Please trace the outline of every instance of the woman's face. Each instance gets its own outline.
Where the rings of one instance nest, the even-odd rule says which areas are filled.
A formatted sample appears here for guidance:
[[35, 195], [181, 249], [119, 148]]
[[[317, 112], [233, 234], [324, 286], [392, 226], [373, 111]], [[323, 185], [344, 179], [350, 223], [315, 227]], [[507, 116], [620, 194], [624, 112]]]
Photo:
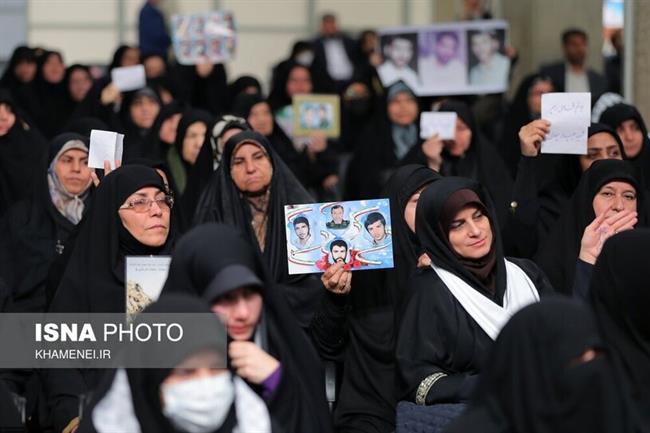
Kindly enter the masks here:
[[71, 98], [76, 102], [81, 102], [85, 97], [88, 92], [92, 86], [93, 83], [90, 74], [86, 70], [79, 68], [75, 68], [70, 75], [69, 84], [68, 88]]
[[643, 134], [637, 122], [632, 118], [621, 123], [617, 128], [617, 132], [623, 143], [626, 155], [630, 158], [634, 158], [641, 152], [643, 144]]
[[205, 138], [207, 127], [205, 123], [201, 121], [193, 123], [187, 128], [183, 142], [182, 153], [182, 158], [193, 166], [197, 159]]
[[145, 74], [147, 79], [157, 78], [164, 75], [166, 71], [166, 66], [164, 61], [162, 57], [158, 56], [151, 56], [144, 60]]
[[139, 49], [135, 48], [129, 48], [124, 51], [120, 60], [120, 67], [133, 66], [140, 64], [140, 54]]
[[[166, 193], [155, 187], [146, 187], [137, 191], [127, 198], [118, 211], [120, 217], [123, 225], [136, 240], [145, 246], [154, 247], [159, 247], [165, 244], [169, 232], [170, 222], [170, 207], [164, 200]], [[144, 212], [136, 208], [143, 207]], [[129, 205], [135, 205], [135, 207], [128, 208]], [[146, 202], [152, 202], [148, 205], [145, 205]]]
[[415, 98], [407, 92], [400, 92], [388, 104], [388, 117], [392, 123], [402, 126], [407, 126], [412, 124], [416, 121], [418, 114], [418, 106]]
[[54, 170], [57, 177], [66, 191], [71, 194], [75, 195], [79, 195], [85, 192], [90, 185], [91, 177], [91, 172], [88, 166], [88, 153], [79, 149], [71, 149], [60, 155], [54, 166]]
[[286, 92], [289, 97], [292, 97], [299, 94], [307, 94], [311, 93], [312, 89], [312, 82], [310, 73], [307, 68], [301, 67], [294, 67], [289, 74], [289, 76], [286, 85]]
[[582, 172], [586, 171], [594, 161], [605, 159], [614, 159], [623, 160], [622, 155], [618, 144], [615, 138], [610, 133], [597, 133], [588, 138], [588, 154], [579, 156], [579, 160]]
[[36, 74], [37, 70], [37, 64], [33, 61], [24, 60], [17, 63], [14, 69], [14, 74], [19, 81], [23, 83], [27, 83], [31, 82], [34, 78]]
[[48, 82], [54, 84], [61, 82], [64, 78], [65, 72], [65, 67], [61, 59], [58, 55], [50, 54], [43, 65], [43, 78]]
[[160, 110], [160, 106], [158, 102], [147, 96], [140, 96], [134, 100], [130, 107], [130, 113], [134, 124], [138, 127], [144, 129], [148, 129], [152, 127]]
[[273, 173], [273, 169], [270, 159], [263, 149], [256, 145], [245, 143], [237, 148], [233, 153], [231, 163], [231, 176], [237, 188], [242, 192], [255, 193], [264, 191], [270, 185]]
[[252, 107], [247, 119], [253, 130], [265, 136], [271, 135], [273, 131], [273, 117], [268, 103], [264, 102], [260, 102]]
[[528, 107], [530, 112], [535, 115], [539, 115], [541, 112], [541, 98], [543, 94], [548, 93], [553, 91], [553, 87], [551, 82], [546, 80], [540, 80], [535, 83], [532, 88], [530, 88], [528, 95]]
[[159, 137], [164, 143], [171, 144], [175, 142], [177, 130], [178, 125], [182, 116], [180, 113], [176, 113], [166, 119], [162, 122], [161, 127], [159, 131]]
[[472, 131], [466, 123], [457, 116], [455, 132], [455, 139], [453, 140], [445, 141], [445, 146], [447, 150], [452, 156], [459, 157], [463, 156], [470, 146], [472, 138]]
[[479, 207], [473, 205], [469, 205], [460, 210], [454, 218], [451, 224], [448, 235], [450, 245], [457, 254], [463, 258], [476, 260], [480, 259], [488, 254], [491, 248], [493, 237], [490, 222], [488, 218]]
[[212, 311], [220, 316], [226, 325], [229, 336], [236, 341], [246, 341], [252, 338], [262, 313], [263, 301], [261, 294], [254, 289], [243, 287], [232, 291], [219, 298], [212, 306]]
[[419, 198], [422, 192], [426, 187], [426, 186], [416, 191], [409, 199], [405, 207], [404, 213], [404, 217], [407, 225], [412, 232], [415, 233], [415, 227], [416, 209]]
[[592, 203], [595, 215], [598, 217], [606, 212], [608, 217], [624, 210], [637, 211], [637, 197], [636, 190], [630, 183], [619, 181], [613, 181], [604, 185], [595, 195]]
[[15, 125], [16, 118], [10, 107], [6, 104], [0, 103], [0, 137], [6, 135], [10, 129]]

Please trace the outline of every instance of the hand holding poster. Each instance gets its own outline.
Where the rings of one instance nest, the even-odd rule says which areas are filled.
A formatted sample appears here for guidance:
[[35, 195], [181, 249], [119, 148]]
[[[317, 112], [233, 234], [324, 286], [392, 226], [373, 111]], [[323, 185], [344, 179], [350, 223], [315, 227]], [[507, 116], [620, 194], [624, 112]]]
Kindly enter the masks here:
[[393, 268], [393, 260], [389, 199], [370, 200], [293, 205], [285, 206], [285, 218], [289, 275], [297, 274], [323, 272], [336, 263], [344, 263], [347, 270], [361, 270]]
[[402, 79], [418, 96], [465, 94], [499, 93], [507, 90], [510, 62], [505, 52], [508, 25], [506, 21], [489, 20], [484, 21], [458, 22], [415, 27], [388, 28], [379, 31], [380, 53], [385, 61], [376, 69], [384, 86], [388, 86]]
[[185, 15], [173, 15], [172, 20], [173, 43], [176, 59], [180, 64], [187, 65], [206, 63], [223, 63], [233, 58], [236, 45], [236, 30], [233, 13], [220, 11]]

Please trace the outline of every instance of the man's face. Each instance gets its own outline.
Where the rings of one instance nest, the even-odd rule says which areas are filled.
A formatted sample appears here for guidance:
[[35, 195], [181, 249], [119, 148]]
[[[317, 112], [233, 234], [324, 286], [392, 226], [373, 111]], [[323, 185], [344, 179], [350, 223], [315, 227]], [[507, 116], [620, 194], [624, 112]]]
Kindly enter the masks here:
[[343, 220], [343, 209], [339, 208], [338, 208], [331, 210], [332, 218], [333, 222], [337, 224], [341, 224]]
[[439, 62], [443, 64], [447, 64], [450, 61], [456, 57], [458, 45], [457, 41], [453, 37], [449, 35], [442, 36], [437, 42], [435, 49], [435, 54]]
[[309, 233], [309, 227], [304, 223], [297, 223], [295, 227], [295, 232], [297, 236], [300, 240], [304, 240], [308, 237]]
[[570, 64], [577, 65], [583, 65], [586, 59], [587, 51], [587, 42], [585, 38], [580, 35], [574, 35], [569, 37], [564, 47], [564, 51], [566, 59]]
[[413, 55], [413, 49], [412, 45], [410, 41], [406, 39], [395, 39], [389, 46], [387, 53], [388, 56], [396, 66], [401, 68], [407, 66], [411, 60]]
[[334, 246], [332, 249], [332, 258], [335, 264], [336, 263], [346, 263], [347, 248], [343, 246]]
[[367, 229], [369, 233], [375, 241], [380, 241], [384, 239], [386, 235], [385, 231], [385, 227], [383, 223], [381, 221], [377, 221], [367, 226]]
[[495, 40], [491, 38], [489, 34], [485, 33], [479, 33], [472, 36], [472, 51], [482, 64], [488, 62], [497, 50], [498, 48], [498, 44]]

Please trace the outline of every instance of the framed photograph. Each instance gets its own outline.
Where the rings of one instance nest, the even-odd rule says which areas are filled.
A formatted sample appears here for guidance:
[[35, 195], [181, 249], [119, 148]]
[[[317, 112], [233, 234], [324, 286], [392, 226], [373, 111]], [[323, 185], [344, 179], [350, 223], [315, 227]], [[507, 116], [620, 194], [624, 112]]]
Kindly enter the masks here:
[[342, 263], [351, 271], [389, 268], [393, 267], [392, 237], [389, 199], [369, 200], [292, 205], [285, 206], [285, 218], [288, 264], [289, 274], [299, 274], [323, 272], [336, 263]]
[[307, 95], [298, 95], [293, 98], [294, 136], [308, 136], [315, 132], [321, 132], [330, 138], [338, 138], [340, 134], [340, 99], [338, 95], [322, 95], [311, 94]]

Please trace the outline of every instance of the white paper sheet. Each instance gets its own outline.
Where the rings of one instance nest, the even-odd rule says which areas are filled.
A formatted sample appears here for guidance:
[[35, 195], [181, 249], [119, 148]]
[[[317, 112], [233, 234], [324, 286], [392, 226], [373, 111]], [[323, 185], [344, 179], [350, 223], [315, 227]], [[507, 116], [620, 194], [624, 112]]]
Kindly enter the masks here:
[[565, 154], [579, 154], [583, 155], [587, 153], [587, 131], [591, 120], [591, 93], [547, 93], [542, 96], [542, 110], [541, 117], [551, 123], [551, 130], [542, 143], [541, 153]]
[[89, 168], [98, 168], [103, 169], [105, 160], [110, 161], [111, 168], [115, 170], [115, 160], [122, 160], [123, 148], [123, 143], [124, 135], [112, 131], [92, 130], [90, 136], [90, 144], [88, 164]]
[[434, 134], [438, 134], [438, 138], [445, 140], [455, 139], [455, 132], [457, 113], [453, 112], [424, 112], [421, 114], [420, 125], [420, 137], [425, 140], [431, 138]]
[[134, 66], [122, 67], [114, 68], [111, 72], [111, 80], [119, 90], [123, 92], [137, 90], [146, 86], [146, 79], [144, 65], [136, 65]]

